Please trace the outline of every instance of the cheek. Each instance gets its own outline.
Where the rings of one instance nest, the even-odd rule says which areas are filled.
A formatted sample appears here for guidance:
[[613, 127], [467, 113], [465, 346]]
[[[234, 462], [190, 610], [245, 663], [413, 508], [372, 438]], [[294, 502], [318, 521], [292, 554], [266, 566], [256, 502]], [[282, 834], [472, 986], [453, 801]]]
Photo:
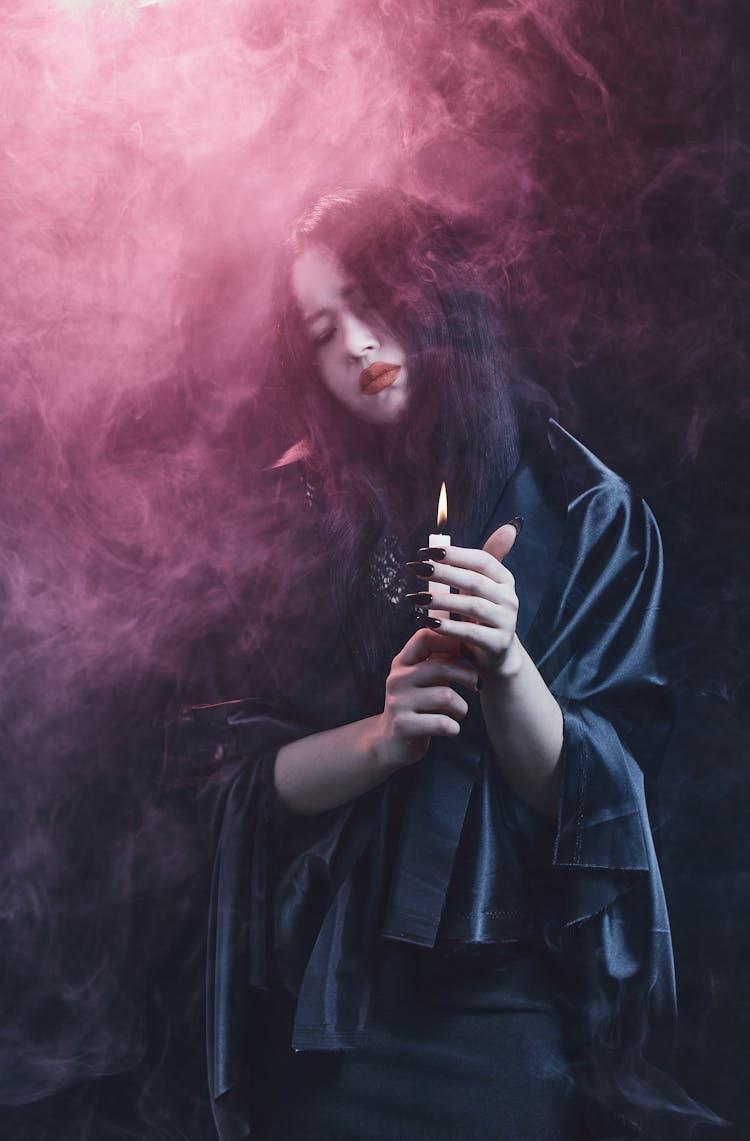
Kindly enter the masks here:
[[344, 386], [346, 377], [339, 360], [335, 353], [327, 346], [319, 352], [317, 359], [318, 371], [324, 385], [333, 393], [338, 393]]
[[381, 340], [383, 347], [389, 351], [391, 357], [398, 357], [401, 361], [405, 360], [408, 355], [402, 341], [389, 331], [385, 331]]

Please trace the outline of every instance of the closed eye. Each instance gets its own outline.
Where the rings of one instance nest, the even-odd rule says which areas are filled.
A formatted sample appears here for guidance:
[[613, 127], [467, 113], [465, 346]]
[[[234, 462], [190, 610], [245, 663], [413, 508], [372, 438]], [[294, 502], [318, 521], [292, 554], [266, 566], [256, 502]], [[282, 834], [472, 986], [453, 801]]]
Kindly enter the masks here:
[[313, 345], [317, 348], [321, 347], [331, 341], [335, 334], [335, 326], [331, 326], [314, 335], [313, 336]]

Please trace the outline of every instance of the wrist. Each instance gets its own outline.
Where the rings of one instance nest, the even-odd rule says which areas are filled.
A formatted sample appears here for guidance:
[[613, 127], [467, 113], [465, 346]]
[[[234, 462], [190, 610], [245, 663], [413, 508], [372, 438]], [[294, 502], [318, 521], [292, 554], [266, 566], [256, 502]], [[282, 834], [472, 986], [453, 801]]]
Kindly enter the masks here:
[[390, 775], [398, 766], [394, 761], [388, 743], [385, 721], [385, 713], [370, 717], [364, 724], [365, 742], [364, 752], [367, 765], [375, 772], [384, 778]]
[[482, 675], [483, 685], [494, 686], [504, 686], [516, 679], [524, 669], [525, 654], [518, 636], [514, 633], [512, 640], [501, 662], [492, 670]]

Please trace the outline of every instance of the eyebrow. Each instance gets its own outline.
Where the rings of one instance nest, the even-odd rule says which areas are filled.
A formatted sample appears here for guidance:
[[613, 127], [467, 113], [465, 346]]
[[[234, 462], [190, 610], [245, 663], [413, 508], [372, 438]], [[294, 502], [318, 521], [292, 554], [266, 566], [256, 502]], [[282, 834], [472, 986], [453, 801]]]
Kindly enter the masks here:
[[323, 308], [309, 315], [303, 314], [304, 323], [311, 324], [321, 317], [326, 317], [332, 315], [332, 310], [329, 308]]

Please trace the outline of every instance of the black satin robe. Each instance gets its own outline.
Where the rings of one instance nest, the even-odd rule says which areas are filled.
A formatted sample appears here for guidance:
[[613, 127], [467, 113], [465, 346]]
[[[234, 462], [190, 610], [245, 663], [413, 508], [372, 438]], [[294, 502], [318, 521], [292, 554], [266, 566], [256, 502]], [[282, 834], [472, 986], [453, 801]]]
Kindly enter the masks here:
[[543, 440], [525, 455], [495, 506], [477, 546], [501, 523], [523, 514], [526, 527], [505, 561], [517, 580], [519, 635], [562, 709], [564, 720], [563, 778], [557, 826], [536, 819], [505, 787], [492, 758], [477, 705], [455, 741], [433, 740], [429, 755], [416, 767], [396, 825], [392, 781], [347, 806], [295, 826], [310, 829], [309, 841], [279, 868], [272, 857], [281, 821], [272, 790], [272, 761], [283, 742], [364, 715], [356, 690], [357, 664], [345, 630], [334, 628], [315, 658], [295, 663], [299, 686], [275, 700], [237, 702], [188, 715], [192, 751], [221, 754], [221, 764], [208, 790], [216, 842], [209, 929], [207, 1024], [210, 1091], [221, 1141], [252, 1137], [252, 1069], [259, 1049], [258, 1021], [274, 967], [298, 998], [293, 1044], [296, 1049], [356, 1048], [366, 1035], [374, 948], [381, 936], [431, 947], [436, 941], [508, 943], [533, 935], [545, 948], [571, 1012], [572, 1034], [590, 1104], [591, 1129], [598, 1136], [632, 1135], [633, 1099], [649, 1080], [643, 1051], [668, 1033], [675, 1009], [673, 964], [666, 906], [648, 818], [644, 782], [655, 770], [671, 714], [671, 699], [653, 663], [662, 571], [659, 535], [649, 509], [622, 481], [552, 420]]

